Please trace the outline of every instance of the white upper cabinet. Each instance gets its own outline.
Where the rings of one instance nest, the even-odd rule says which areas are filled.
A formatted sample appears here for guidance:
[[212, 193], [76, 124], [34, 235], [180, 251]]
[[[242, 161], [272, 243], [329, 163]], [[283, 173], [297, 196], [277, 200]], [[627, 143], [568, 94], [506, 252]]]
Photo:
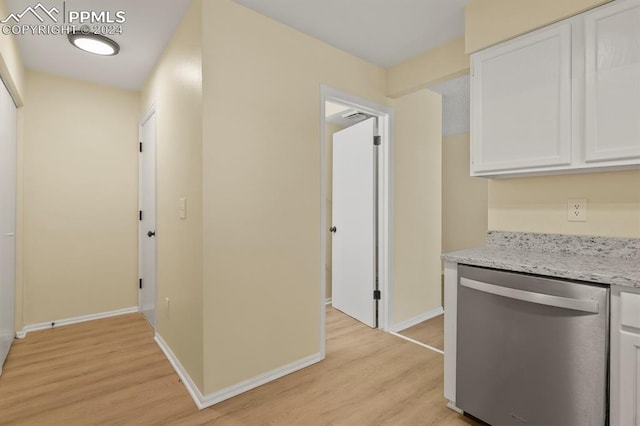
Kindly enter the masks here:
[[473, 149], [472, 172], [479, 173], [484, 172], [525, 169], [544, 166], [570, 165], [571, 161], [571, 24], [565, 24], [533, 33], [473, 55], [471, 100], [472, 106], [471, 134]]
[[640, 4], [636, 2], [615, 2], [613, 5], [585, 14], [586, 82], [586, 143], [585, 158], [586, 162], [640, 158]]
[[471, 56], [471, 176], [514, 176], [530, 174], [552, 174], [640, 167], [640, 0], [618, 0], [604, 6], [478, 52]]

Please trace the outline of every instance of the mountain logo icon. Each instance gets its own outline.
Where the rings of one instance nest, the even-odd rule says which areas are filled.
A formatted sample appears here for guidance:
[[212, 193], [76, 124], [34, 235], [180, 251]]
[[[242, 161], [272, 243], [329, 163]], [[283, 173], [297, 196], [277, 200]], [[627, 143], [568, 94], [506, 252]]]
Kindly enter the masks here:
[[22, 12], [17, 14], [13, 13], [9, 14], [4, 20], [0, 21], [0, 23], [6, 24], [12, 19], [15, 23], [19, 23], [22, 18], [27, 14], [31, 14], [37, 18], [43, 24], [45, 20], [43, 16], [51, 19], [55, 23], [59, 22], [55, 15], [59, 14], [59, 10], [55, 7], [48, 9], [41, 3], [39, 3], [33, 7], [30, 6], [26, 8]]

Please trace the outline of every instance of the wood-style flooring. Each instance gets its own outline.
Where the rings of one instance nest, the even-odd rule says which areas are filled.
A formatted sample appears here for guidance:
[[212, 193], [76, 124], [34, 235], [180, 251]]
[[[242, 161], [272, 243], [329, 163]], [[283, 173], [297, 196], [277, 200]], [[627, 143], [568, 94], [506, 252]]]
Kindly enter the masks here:
[[327, 311], [327, 356], [324, 361], [199, 412], [178, 377], [154, 341], [152, 331], [141, 315], [134, 314], [30, 333], [25, 340], [15, 341], [0, 377], [0, 424], [49, 425], [133, 424], [226, 425], [472, 425], [476, 423], [446, 408], [443, 393], [443, 355], [378, 330], [373, 330], [329, 307]]
[[443, 331], [444, 327], [444, 315], [440, 315], [431, 319], [418, 324], [402, 331], [398, 334], [408, 337], [432, 347], [444, 351], [444, 335]]

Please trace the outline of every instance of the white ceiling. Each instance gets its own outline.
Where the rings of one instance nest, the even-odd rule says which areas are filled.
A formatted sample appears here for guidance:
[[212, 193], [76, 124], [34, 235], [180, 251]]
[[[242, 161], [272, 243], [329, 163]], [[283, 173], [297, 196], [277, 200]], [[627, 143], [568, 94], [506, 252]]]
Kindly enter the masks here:
[[[462, 35], [464, 26], [463, 8], [471, 0], [235, 0], [236, 2], [379, 66], [389, 67]], [[126, 21], [122, 26], [123, 33], [110, 36], [122, 46], [118, 56], [104, 57], [88, 54], [73, 47], [64, 35], [22, 35], [16, 36], [25, 64], [29, 68], [119, 87], [136, 90], [141, 88], [192, 0], [6, 0], [8, 13], [19, 13], [29, 6], [34, 7], [40, 2], [49, 10], [54, 6], [60, 11], [59, 18], [63, 15], [62, 10], [109, 11], [113, 13], [119, 10], [125, 11]], [[40, 24], [34, 16], [27, 14], [19, 24]]]
[[[16, 37], [25, 65], [29, 68], [119, 87], [136, 90], [140, 88], [152, 70], [163, 50], [192, 0], [65, 0], [6, 0], [8, 12], [19, 13], [29, 6], [35, 7], [39, 1], [48, 9], [55, 7], [61, 12], [56, 16], [62, 18], [63, 5], [67, 10], [108, 11], [114, 13], [119, 10], [125, 11], [126, 20], [122, 26], [123, 33], [109, 36], [121, 45], [120, 54], [112, 57], [103, 57], [86, 53], [72, 46], [64, 35], [20, 35]], [[34, 16], [27, 14], [19, 24], [41, 24]]]
[[236, 2], [334, 46], [379, 66], [387, 68], [463, 35], [464, 31], [464, 6], [471, 0], [233, 0]]

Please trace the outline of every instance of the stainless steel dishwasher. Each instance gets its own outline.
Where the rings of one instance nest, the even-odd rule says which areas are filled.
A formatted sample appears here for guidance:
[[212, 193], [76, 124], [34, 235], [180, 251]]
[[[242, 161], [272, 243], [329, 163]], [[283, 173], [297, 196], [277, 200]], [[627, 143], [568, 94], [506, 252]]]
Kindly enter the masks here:
[[539, 277], [530, 275], [459, 265], [458, 270], [458, 288], [456, 405], [467, 413], [494, 426], [511, 425], [571, 426], [608, 425], [608, 382], [609, 290], [606, 286]]

